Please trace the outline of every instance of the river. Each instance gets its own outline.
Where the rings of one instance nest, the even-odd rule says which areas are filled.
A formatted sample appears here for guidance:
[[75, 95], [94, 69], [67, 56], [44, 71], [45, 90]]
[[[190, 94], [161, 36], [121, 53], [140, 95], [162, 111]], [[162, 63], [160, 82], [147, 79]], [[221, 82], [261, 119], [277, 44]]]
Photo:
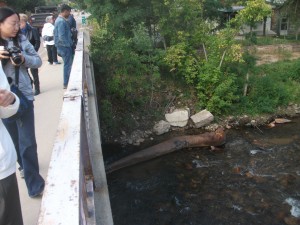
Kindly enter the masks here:
[[[122, 169], [107, 176], [114, 223], [116, 225], [254, 225], [258, 224], [269, 225], [281, 225], [285, 224], [292, 225], [300, 224], [300, 118], [293, 118], [291, 123], [278, 124], [273, 128], [262, 127], [258, 128], [244, 128], [227, 130], [227, 141], [222, 152], [213, 152], [208, 148], [201, 148], [185, 149], [130, 167]], [[131, 151], [115, 146], [104, 146], [104, 155], [106, 164], [116, 159], [116, 155], [124, 155]]]

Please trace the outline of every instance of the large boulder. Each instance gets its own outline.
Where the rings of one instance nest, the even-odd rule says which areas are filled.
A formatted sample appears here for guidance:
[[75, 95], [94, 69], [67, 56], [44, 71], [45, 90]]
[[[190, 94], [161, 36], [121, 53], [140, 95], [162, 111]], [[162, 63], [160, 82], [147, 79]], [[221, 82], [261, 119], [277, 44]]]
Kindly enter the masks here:
[[171, 113], [164, 114], [167, 121], [171, 124], [171, 126], [183, 127], [187, 125], [189, 118], [189, 113], [190, 113], [188, 108], [186, 109], [176, 109]]
[[199, 112], [192, 116], [191, 117], [191, 118], [194, 123], [196, 128], [199, 128], [207, 125], [213, 121], [214, 120], [214, 116], [208, 111], [206, 110], [207, 109], [203, 110]]

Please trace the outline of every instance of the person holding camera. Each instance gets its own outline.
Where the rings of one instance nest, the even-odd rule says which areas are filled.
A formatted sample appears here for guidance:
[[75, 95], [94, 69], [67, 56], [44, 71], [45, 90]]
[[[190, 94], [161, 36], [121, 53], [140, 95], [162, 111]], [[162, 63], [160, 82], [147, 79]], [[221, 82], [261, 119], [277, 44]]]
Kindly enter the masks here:
[[24, 176], [29, 196], [34, 197], [39, 196], [44, 191], [45, 181], [39, 173], [39, 168], [37, 150], [37, 145], [35, 136], [34, 113], [33, 103], [34, 99], [34, 95], [30, 78], [28, 74], [27, 68], [39, 68], [42, 64], [42, 60], [26, 37], [20, 33], [20, 21], [19, 16], [13, 9], [6, 7], [0, 7], [0, 46], [4, 46], [4, 50], [0, 50], [0, 58], [4, 72], [12, 85], [16, 85], [16, 74], [18, 74], [18, 88], [27, 99], [31, 107], [20, 118], [13, 122], [3, 121], [12, 138], [17, 154], [20, 167], [19, 169], [24, 172]]
[[[19, 14], [20, 20], [20, 26], [22, 34], [24, 34], [32, 45], [37, 53], [40, 47], [40, 36], [38, 30], [30, 25], [28, 22], [28, 16], [25, 14]], [[30, 68], [30, 72], [31, 72], [33, 78], [33, 82], [35, 90], [35, 95], [41, 94], [40, 93], [40, 84], [39, 79], [38, 68]]]
[[[23, 225], [23, 222], [21, 208], [19, 193], [17, 180], [15, 172], [16, 172], [16, 165], [17, 157], [15, 148], [12, 140], [7, 130], [3, 124], [1, 119], [0, 121], [0, 224]], [[17, 112], [20, 102], [16, 95], [9, 91], [9, 85], [0, 63], [0, 118], [6, 118], [11, 116]]]

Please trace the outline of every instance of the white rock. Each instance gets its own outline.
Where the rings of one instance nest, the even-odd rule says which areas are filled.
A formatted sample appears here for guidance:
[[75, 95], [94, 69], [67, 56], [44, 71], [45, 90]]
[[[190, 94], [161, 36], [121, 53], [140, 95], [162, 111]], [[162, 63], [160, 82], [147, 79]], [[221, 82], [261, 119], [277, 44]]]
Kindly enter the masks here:
[[214, 116], [208, 111], [206, 109], [201, 111], [200, 112], [195, 114], [196, 115], [191, 116], [191, 118], [194, 123], [196, 128], [199, 128], [207, 125], [213, 121], [214, 120]]
[[165, 117], [167, 121], [171, 124], [171, 126], [183, 127], [187, 125], [189, 118], [189, 109], [176, 109], [171, 113], [165, 114]]
[[153, 132], [157, 135], [160, 135], [168, 132], [169, 131], [171, 126], [170, 123], [167, 122], [163, 120], [160, 121], [156, 124], [155, 124], [153, 128]]
[[295, 218], [300, 218], [300, 201], [293, 198], [288, 198], [284, 201], [287, 202], [291, 207], [292, 205], [292, 209], [290, 211], [292, 216], [297, 217]]

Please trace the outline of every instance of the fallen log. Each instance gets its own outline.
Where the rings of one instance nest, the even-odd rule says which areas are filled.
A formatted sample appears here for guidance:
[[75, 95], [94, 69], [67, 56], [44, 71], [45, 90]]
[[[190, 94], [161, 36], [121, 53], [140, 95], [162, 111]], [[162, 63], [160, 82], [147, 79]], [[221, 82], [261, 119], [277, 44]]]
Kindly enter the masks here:
[[226, 136], [223, 128], [219, 128], [214, 132], [209, 132], [197, 135], [189, 135], [174, 137], [168, 140], [140, 151], [128, 156], [121, 159], [111, 164], [106, 167], [106, 173], [110, 173], [119, 169], [130, 166], [145, 161], [155, 158], [159, 156], [167, 154], [180, 149], [196, 147], [213, 146], [220, 146], [224, 144]]

